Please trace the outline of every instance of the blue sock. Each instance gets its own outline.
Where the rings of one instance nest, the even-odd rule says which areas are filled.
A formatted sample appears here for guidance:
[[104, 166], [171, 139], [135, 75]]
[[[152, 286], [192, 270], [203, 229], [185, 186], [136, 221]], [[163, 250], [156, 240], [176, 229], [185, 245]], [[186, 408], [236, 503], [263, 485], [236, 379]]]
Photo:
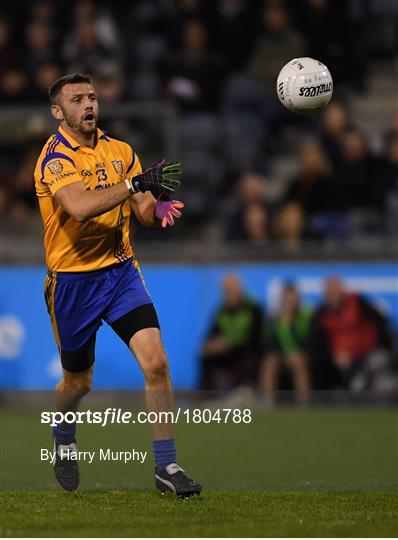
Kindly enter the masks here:
[[70, 423], [63, 422], [53, 427], [53, 434], [57, 442], [63, 444], [69, 444], [76, 441], [76, 422]]
[[155, 461], [157, 469], [159, 470], [163, 469], [170, 464], [176, 462], [176, 453], [175, 440], [173, 437], [172, 439], [162, 440], [153, 440], [153, 454]]

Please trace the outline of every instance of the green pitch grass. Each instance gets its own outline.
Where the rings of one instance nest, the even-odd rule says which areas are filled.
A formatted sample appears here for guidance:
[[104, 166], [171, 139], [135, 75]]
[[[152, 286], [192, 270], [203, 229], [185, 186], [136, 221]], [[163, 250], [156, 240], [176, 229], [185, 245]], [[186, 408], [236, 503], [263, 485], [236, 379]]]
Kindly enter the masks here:
[[[112, 462], [81, 463], [81, 485], [78, 492], [70, 495], [57, 487], [50, 465], [40, 461], [40, 448], [50, 448], [49, 427], [40, 424], [39, 411], [12, 411], [2, 409], [1, 414], [1, 453], [0, 532], [2, 536], [56, 537], [75, 536], [160, 536], [219, 536], [398, 536], [398, 427], [396, 410], [276, 410], [267, 414], [255, 415], [252, 424], [203, 425], [179, 424], [176, 428], [179, 460], [192, 476], [204, 484], [202, 496], [182, 501], [171, 495], [162, 496], [153, 490], [153, 468], [150, 454], [144, 464]], [[106, 428], [90, 425], [79, 426], [79, 450], [100, 449], [150, 451], [151, 441], [149, 425], [116, 425]]]

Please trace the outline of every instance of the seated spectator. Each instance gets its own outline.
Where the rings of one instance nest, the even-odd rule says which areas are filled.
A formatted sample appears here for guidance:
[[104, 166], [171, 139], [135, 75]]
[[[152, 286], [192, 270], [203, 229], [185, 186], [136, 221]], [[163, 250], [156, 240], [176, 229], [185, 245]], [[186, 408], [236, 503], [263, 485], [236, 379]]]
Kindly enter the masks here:
[[169, 60], [161, 66], [166, 96], [173, 98], [184, 111], [216, 111], [220, 105], [224, 81], [224, 69], [221, 59], [209, 49], [207, 31], [203, 23], [198, 20], [190, 20], [183, 25], [183, 42], [181, 50], [173, 53]]
[[257, 39], [249, 63], [249, 71], [264, 96], [274, 98], [275, 94], [275, 84], [281, 67], [293, 58], [304, 56], [306, 46], [303, 37], [294, 29], [289, 24], [287, 11], [282, 2], [266, 2], [262, 15], [263, 21], [263, 31]]
[[396, 243], [396, 237], [398, 226], [398, 130], [394, 132], [393, 130], [386, 135], [385, 142], [386, 147], [384, 154], [381, 159], [380, 174], [380, 183], [385, 187], [381, 191], [386, 193], [383, 203], [385, 212], [384, 215], [384, 230]]
[[122, 67], [123, 59], [113, 40], [108, 38], [108, 34], [100, 31], [100, 27], [95, 18], [88, 18], [84, 16], [77, 19], [73, 32], [65, 41], [63, 51], [63, 56], [70, 72], [83, 72], [97, 73], [97, 71], [110, 68], [122, 74]]
[[296, 176], [292, 180], [285, 196], [285, 201], [289, 202], [293, 201], [301, 205], [306, 215], [310, 216], [321, 213], [328, 209], [329, 201], [329, 194], [331, 187], [330, 167], [325, 155], [319, 146], [313, 143], [309, 143], [302, 146], [300, 157], [299, 170]]
[[341, 380], [347, 388], [353, 388], [355, 384], [355, 379], [365, 371], [375, 354], [384, 351], [384, 357], [388, 358], [393, 346], [392, 340], [386, 319], [370, 302], [358, 294], [346, 291], [341, 280], [336, 277], [329, 277], [325, 283], [325, 299], [314, 314], [311, 326], [311, 348], [314, 362], [313, 366], [317, 387], [330, 387], [339, 382], [338, 373]]
[[[248, 208], [258, 208], [259, 205], [263, 208], [265, 213], [267, 213], [267, 209], [264, 198], [265, 190], [265, 179], [261, 176], [255, 173], [245, 173], [241, 179], [238, 186], [238, 204], [227, 219], [226, 235], [226, 239], [230, 241], [248, 241], [247, 223], [252, 219], [253, 215], [248, 218]], [[268, 221], [266, 215], [264, 221]]]
[[[381, 162], [381, 183], [384, 185], [382, 190], [386, 195], [386, 197], [392, 192], [398, 192], [398, 130], [396, 133], [392, 132], [386, 136], [385, 143], [385, 150]], [[384, 202], [385, 206], [387, 202], [385, 197]]]
[[323, 111], [321, 120], [322, 124], [320, 134], [321, 144], [333, 166], [337, 163], [340, 157], [341, 140], [343, 135], [348, 128], [350, 122], [347, 108], [340, 102], [336, 101], [332, 101]]
[[9, 192], [6, 188], [6, 187], [0, 184], [0, 218], [1, 218], [7, 215], [9, 208]]
[[259, 378], [260, 397], [266, 407], [270, 406], [274, 403], [281, 369], [286, 368], [291, 374], [296, 397], [296, 402], [300, 405], [308, 405], [310, 395], [310, 378], [308, 360], [308, 349], [310, 322], [311, 315], [310, 311], [301, 305], [299, 295], [294, 285], [288, 284], [283, 289], [279, 311], [274, 318], [266, 322], [266, 354], [263, 360]]
[[219, 0], [214, 2], [215, 14], [210, 23], [214, 43], [216, 48], [224, 58], [229, 71], [239, 71], [244, 68], [256, 34], [253, 30], [255, 23], [255, 19], [257, 15], [255, 6], [250, 2], [243, 0]]
[[275, 236], [282, 246], [292, 250], [299, 248], [305, 235], [306, 222], [303, 209], [300, 204], [292, 201], [284, 204], [281, 208], [276, 218], [275, 229]]
[[22, 56], [15, 41], [13, 37], [12, 26], [9, 20], [0, 16], [0, 69], [2, 73], [9, 68], [16, 66], [19, 62]]
[[28, 146], [23, 150], [19, 167], [15, 172], [15, 177], [13, 182], [11, 194], [13, 199], [10, 203], [10, 213], [16, 217], [23, 219], [25, 216], [33, 211], [37, 211], [38, 207], [37, 199], [35, 189], [32, 180], [37, 159], [37, 156], [40, 149], [34, 144]]
[[45, 63], [38, 65], [32, 74], [31, 81], [31, 86], [29, 92], [29, 97], [26, 99], [33, 102], [45, 102], [48, 97], [48, 89], [52, 83], [62, 75], [58, 64], [50, 63]]
[[341, 139], [341, 149], [335, 169], [333, 185], [334, 184], [332, 204], [336, 210], [341, 211], [356, 209], [380, 208], [380, 202], [384, 197], [385, 193], [382, 193], [382, 188], [377, 180], [378, 178], [378, 162], [371, 152], [364, 137], [358, 130], [350, 129], [344, 133]]
[[26, 73], [21, 69], [16, 67], [14, 68], [10, 68], [3, 72], [0, 81], [0, 102], [3, 102], [7, 104], [20, 104], [25, 102], [28, 83]]
[[268, 213], [264, 206], [259, 203], [252, 203], [245, 208], [244, 213], [243, 227], [244, 239], [248, 245], [260, 247], [265, 245], [269, 239]]
[[30, 23], [29, 23], [26, 29], [26, 48], [29, 52], [26, 58], [26, 69], [29, 73], [35, 70], [38, 65], [45, 63], [57, 63], [57, 52], [54, 46], [54, 37], [52, 33], [51, 27], [46, 25], [44, 21], [36, 20]]
[[99, 99], [103, 103], [114, 103], [122, 100], [124, 94], [125, 86], [124, 81], [118, 70], [117, 66], [108, 65], [97, 70], [96, 74], [93, 76], [93, 80]]
[[262, 309], [244, 293], [241, 282], [236, 275], [226, 275], [223, 280], [223, 288], [224, 298], [211, 325], [211, 329], [204, 345], [202, 358], [200, 388], [205, 391], [213, 390], [224, 391], [229, 391], [243, 384], [255, 384], [257, 376], [257, 369], [262, 350]]

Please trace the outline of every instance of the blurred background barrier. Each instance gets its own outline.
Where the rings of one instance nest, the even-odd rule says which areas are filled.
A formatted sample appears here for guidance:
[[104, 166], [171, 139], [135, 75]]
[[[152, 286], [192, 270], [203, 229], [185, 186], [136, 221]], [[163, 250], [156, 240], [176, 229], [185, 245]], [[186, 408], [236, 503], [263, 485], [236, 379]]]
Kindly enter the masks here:
[[[277, 311], [281, 291], [286, 283], [294, 283], [300, 295], [302, 303], [312, 310], [319, 306], [324, 296], [324, 280], [329, 276], [341, 276], [347, 291], [354, 291], [362, 295], [386, 316], [392, 335], [396, 338], [398, 331], [398, 291], [397, 268], [395, 263], [348, 262], [343, 263], [331, 262], [294, 264], [290, 263], [217, 265], [198, 266], [188, 265], [143, 265], [144, 279], [157, 308], [162, 329], [165, 346], [169, 356], [173, 381], [176, 389], [195, 389], [199, 386], [201, 349], [217, 307], [223, 300], [221, 285], [224, 277], [232, 273], [240, 278], [245, 294], [258, 303], [269, 317]], [[60, 377], [61, 367], [44, 301], [43, 284], [46, 270], [42, 267], [1, 267], [0, 360], [2, 389], [52, 389]], [[135, 389], [143, 387], [143, 379], [134, 360], [123, 343], [119, 341], [108, 326], [104, 325], [99, 332], [97, 342], [97, 358], [94, 382], [97, 389]]]

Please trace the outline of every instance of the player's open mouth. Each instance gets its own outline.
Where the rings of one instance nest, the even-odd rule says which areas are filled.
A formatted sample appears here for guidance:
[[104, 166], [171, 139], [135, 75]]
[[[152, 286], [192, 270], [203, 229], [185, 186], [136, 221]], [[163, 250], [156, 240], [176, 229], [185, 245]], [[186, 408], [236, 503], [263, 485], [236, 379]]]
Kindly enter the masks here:
[[89, 113], [85, 115], [83, 119], [84, 121], [88, 121], [89, 122], [94, 121], [95, 118], [93, 113]]

